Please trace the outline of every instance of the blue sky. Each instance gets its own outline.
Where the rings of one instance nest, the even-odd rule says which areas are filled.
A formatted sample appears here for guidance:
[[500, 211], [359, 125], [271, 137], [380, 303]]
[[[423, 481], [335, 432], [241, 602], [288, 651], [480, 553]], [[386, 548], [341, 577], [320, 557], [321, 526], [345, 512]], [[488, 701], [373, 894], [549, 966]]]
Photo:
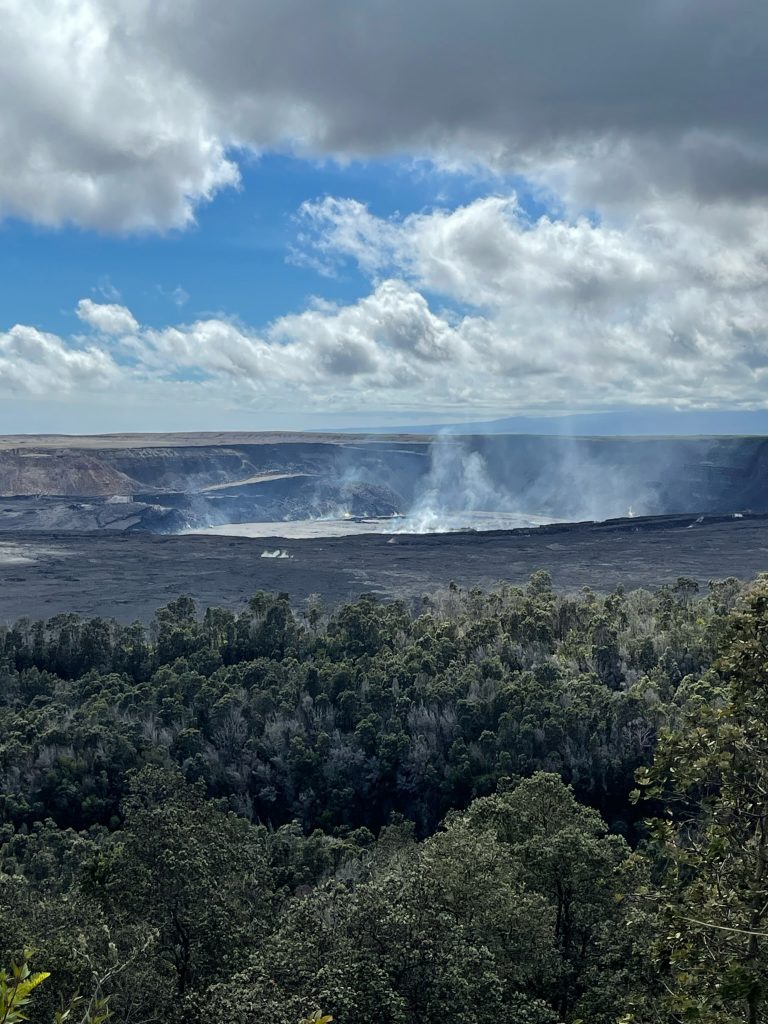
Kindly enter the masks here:
[[509, 420], [511, 426], [563, 422], [616, 429], [757, 423], [768, 406], [768, 51], [768, 9], [750, 0], [728, 4], [657, 0], [618, 8], [612, 0], [449, 3], [405, 0], [349, 5], [348, 0], [230, 0], [214, 23], [205, 0], [159, 5], [137, 0], [52, 0], [48, 6], [8, 0], [0, 46], [4, 86], [0, 125], [0, 432], [309, 428]]
[[[237, 318], [257, 328], [284, 314], [301, 311], [317, 293], [330, 301], [348, 303], [368, 292], [369, 281], [350, 260], [333, 276], [325, 276], [290, 259], [299, 229], [295, 217], [302, 203], [329, 195], [357, 199], [382, 218], [440, 207], [451, 209], [496, 190], [504, 191], [523, 183], [485, 174], [443, 171], [426, 161], [401, 158], [373, 161], [319, 161], [268, 153], [261, 157], [244, 157], [241, 187], [224, 191], [196, 209], [196, 224], [178, 231], [111, 234], [72, 226], [49, 229], [11, 218], [2, 225], [0, 323], [6, 327], [18, 322], [65, 334], [81, 328], [74, 310], [77, 299], [90, 295], [95, 301], [124, 302], [144, 325], [157, 326], [215, 315]], [[531, 193], [521, 192], [526, 208], [534, 215], [545, 209]]]

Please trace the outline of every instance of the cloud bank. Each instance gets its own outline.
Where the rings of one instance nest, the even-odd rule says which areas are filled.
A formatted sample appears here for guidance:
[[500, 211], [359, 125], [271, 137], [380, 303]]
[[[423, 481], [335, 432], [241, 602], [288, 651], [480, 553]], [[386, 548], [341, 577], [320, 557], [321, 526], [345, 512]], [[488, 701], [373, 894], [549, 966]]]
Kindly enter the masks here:
[[196, 205], [239, 181], [239, 152], [283, 149], [336, 158], [404, 153], [524, 174], [578, 206], [620, 205], [681, 192], [707, 202], [764, 200], [768, 181], [768, 122], [763, 114], [768, 85], [768, 16], [761, 0], [650, 0], [628, 5], [609, 0], [474, 0], [386, 0], [231, 0], [214, 12], [205, 0], [51, 0], [47, 4], [1, 0], [0, 78], [4, 99], [0, 113], [0, 211], [51, 225], [69, 222], [108, 230], [181, 228], [193, 218]]
[[[147, 327], [111, 292], [104, 303], [82, 298], [75, 309], [83, 332], [64, 338], [24, 324], [0, 333], [0, 395], [99, 394], [146, 405], [180, 394], [186, 405], [281, 412], [373, 410], [480, 416], [664, 405], [684, 409], [764, 407], [768, 356], [768, 10], [761, 0], [650, 0], [629, 5], [610, 0], [419, 0], [258, 0], [230, 0], [215, 11], [202, 0], [1, 0], [0, 81], [4, 98], [0, 111], [0, 215], [108, 231], [159, 231], [190, 226], [199, 205], [240, 182], [241, 161], [272, 149], [339, 161], [385, 155], [490, 173], [499, 191], [460, 207], [381, 219], [353, 198], [327, 197], [302, 205], [294, 258], [333, 276], [351, 262], [370, 282], [368, 293], [344, 306], [315, 301], [304, 311], [253, 327], [220, 317]], [[543, 201], [549, 215], [530, 219], [507, 184], [517, 175]]]
[[260, 330], [217, 317], [155, 328], [140, 325], [125, 306], [82, 299], [76, 312], [90, 333], [66, 339], [20, 325], [0, 337], [0, 392], [40, 394], [46, 387], [121, 388], [130, 396], [171, 385], [247, 408], [310, 410], [384, 409], [414, 411], [502, 413], [510, 409], [535, 413], [668, 404], [678, 408], [749, 408], [763, 406], [768, 375], [768, 213], [753, 204], [734, 208], [688, 204], [649, 206], [619, 229], [585, 219], [530, 221], [513, 195], [487, 197], [449, 211], [441, 210], [382, 220], [356, 201], [327, 198], [302, 207], [302, 237], [311, 258], [324, 261], [330, 271], [352, 259], [372, 280], [369, 294], [345, 306], [320, 302], [300, 313], [279, 318]]

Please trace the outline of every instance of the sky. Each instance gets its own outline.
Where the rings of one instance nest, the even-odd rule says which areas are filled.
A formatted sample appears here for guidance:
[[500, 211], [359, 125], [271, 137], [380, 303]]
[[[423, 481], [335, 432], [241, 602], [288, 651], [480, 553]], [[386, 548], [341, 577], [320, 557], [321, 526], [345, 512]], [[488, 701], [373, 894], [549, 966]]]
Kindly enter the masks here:
[[579, 0], [226, 0], [0, 0], [0, 433], [356, 428], [505, 420], [512, 424], [594, 429], [698, 433], [764, 423], [768, 400], [768, 13], [764, 0]]

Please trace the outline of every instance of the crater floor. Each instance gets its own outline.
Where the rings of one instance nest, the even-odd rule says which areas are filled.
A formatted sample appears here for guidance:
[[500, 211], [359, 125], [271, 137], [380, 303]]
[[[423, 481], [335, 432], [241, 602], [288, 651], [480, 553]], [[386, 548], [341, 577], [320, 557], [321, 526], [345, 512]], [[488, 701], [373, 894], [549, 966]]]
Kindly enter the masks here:
[[64, 612], [114, 617], [121, 621], [148, 620], [156, 609], [184, 592], [203, 605], [242, 606], [256, 589], [288, 592], [297, 605], [316, 593], [332, 604], [369, 592], [413, 599], [454, 581], [461, 586], [489, 586], [501, 580], [523, 584], [536, 569], [549, 569], [559, 590], [574, 590], [586, 585], [605, 592], [618, 585], [653, 588], [687, 575], [701, 582], [733, 576], [748, 580], [768, 568], [768, 515], [722, 516], [690, 515], [613, 521], [597, 524], [557, 524], [529, 530], [415, 535], [368, 535], [305, 539], [91, 533], [32, 533], [0, 539], [0, 622], [9, 623], [22, 616], [41, 618]]

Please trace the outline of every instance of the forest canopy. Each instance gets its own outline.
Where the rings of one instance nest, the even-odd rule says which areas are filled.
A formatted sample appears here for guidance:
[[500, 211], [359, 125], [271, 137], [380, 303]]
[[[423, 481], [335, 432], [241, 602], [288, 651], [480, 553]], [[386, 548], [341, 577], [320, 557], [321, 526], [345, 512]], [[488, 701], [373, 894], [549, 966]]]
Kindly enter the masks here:
[[502, 585], [488, 592], [450, 587], [412, 606], [368, 597], [332, 610], [313, 598], [297, 611], [286, 596], [257, 593], [243, 612], [198, 608], [184, 596], [158, 611], [149, 628], [69, 615], [0, 630], [0, 940], [9, 986], [25, 963], [45, 973], [23, 1010], [34, 1021], [109, 1019], [122, 1022], [285, 1024], [331, 1015], [337, 1024], [431, 1024], [453, 1020], [476, 1024], [529, 1024], [764, 1020], [768, 973], [765, 916], [768, 910], [768, 776], [768, 584], [715, 581], [702, 590], [688, 578], [654, 592], [557, 594], [543, 571], [522, 588]]

